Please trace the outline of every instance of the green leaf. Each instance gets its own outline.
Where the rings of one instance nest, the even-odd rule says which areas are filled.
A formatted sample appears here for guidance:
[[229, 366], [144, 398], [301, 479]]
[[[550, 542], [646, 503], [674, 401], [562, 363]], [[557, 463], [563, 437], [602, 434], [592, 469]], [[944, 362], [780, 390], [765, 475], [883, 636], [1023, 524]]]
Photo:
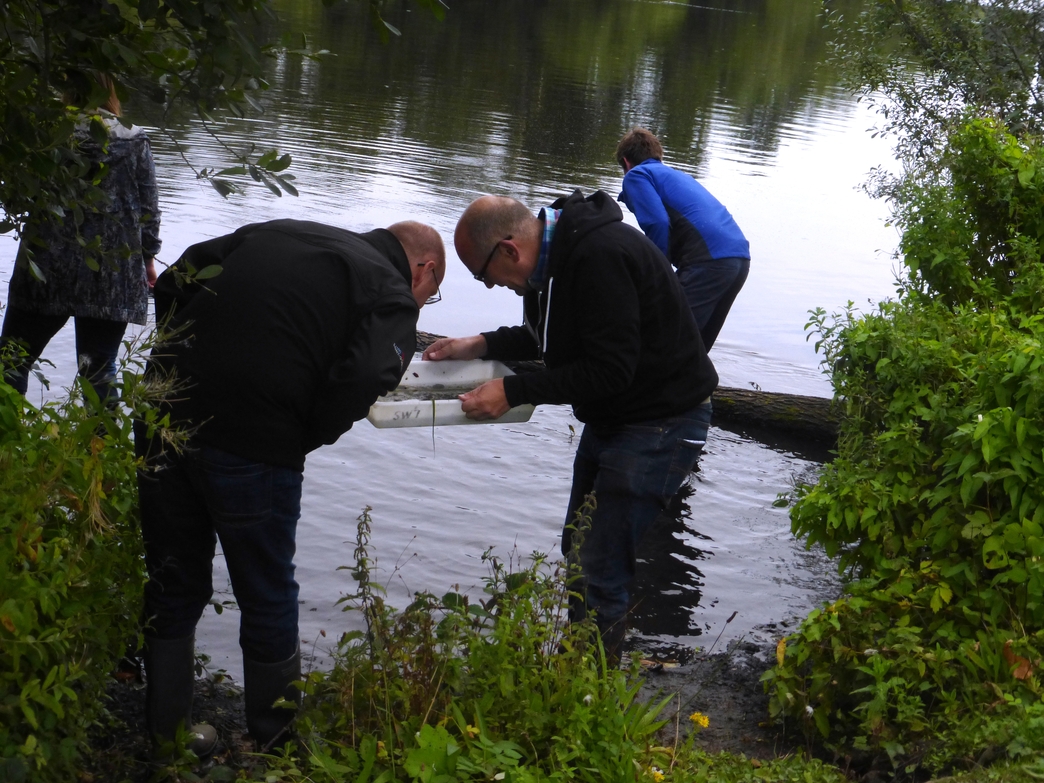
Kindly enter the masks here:
[[264, 113], [264, 108], [260, 102], [248, 91], [243, 92], [243, 99], [256, 111], [260, 113]]
[[270, 161], [262, 164], [265, 169], [270, 172], [279, 172], [284, 170], [290, 166], [292, 161], [292, 157], [288, 152], [276, 160]]
[[295, 186], [288, 181], [289, 179], [293, 179], [292, 175], [287, 175], [283, 176], [276, 174], [271, 175], [288, 194], [297, 197], [299, 193]]
[[830, 736], [830, 722], [826, 710], [822, 708], [819, 708], [814, 711], [813, 715], [816, 726], [822, 736], [825, 738]]
[[210, 183], [221, 196], [226, 198], [233, 193], [238, 192], [238, 188], [232, 183], [225, 180], [215, 179], [209, 179]]
[[1035, 166], [1032, 158], [1025, 158], [1018, 168], [1018, 181], [1023, 187], [1027, 187], [1031, 184], [1035, 174]]
[[195, 278], [198, 280], [205, 280], [213, 278], [222, 273], [223, 269], [221, 265], [216, 264], [212, 265], [208, 265], [195, 274]]
[[448, 592], [442, 596], [441, 602], [445, 608], [450, 609], [466, 608], [468, 603], [466, 598], [458, 593], [454, 592]]
[[116, 43], [123, 61], [133, 68], [138, 66], [140, 59], [137, 52], [136, 52], [127, 46], [119, 42]]
[[272, 182], [272, 181], [266, 174], [262, 174], [260, 178], [261, 181], [274, 195], [282, 197], [282, 193], [278, 186]]
[[104, 123], [97, 117], [92, 117], [89, 126], [88, 131], [92, 139], [98, 144], [103, 146], [107, 145], [109, 138], [108, 129]]

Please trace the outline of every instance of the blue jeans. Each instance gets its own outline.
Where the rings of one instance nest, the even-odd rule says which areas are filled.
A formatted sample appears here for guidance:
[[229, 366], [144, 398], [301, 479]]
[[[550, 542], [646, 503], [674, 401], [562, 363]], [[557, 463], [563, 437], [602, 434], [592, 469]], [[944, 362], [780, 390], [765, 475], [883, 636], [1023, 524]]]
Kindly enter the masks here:
[[709, 351], [715, 342], [736, 297], [746, 281], [749, 272], [750, 260], [742, 258], [726, 258], [690, 264], [678, 270], [677, 275], [700, 331], [705, 348]]
[[164, 455], [151, 461], [155, 470], [140, 471], [138, 477], [143, 535], [149, 579], [145, 589], [146, 634], [166, 640], [182, 638], [192, 633], [212, 595], [212, 566], [217, 538], [220, 542], [241, 613], [240, 644], [245, 658], [262, 663], [282, 662], [298, 649], [298, 585], [294, 578], [297, 522], [300, 516], [301, 471], [254, 462], [205, 445], [191, 443], [181, 455]]
[[[75, 316], [76, 346], [79, 375], [89, 381], [102, 403], [114, 394], [117, 355], [127, 326], [126, 322], [114, 321]], [[37, 361], [49, 342], [68, 320], [68, 316], [43, 315], [9, 306], [6, 311], [0, 338], [0, 347], [13, 342], [24, 349], [26, 355], [13, 359], [4, 369], [4, 379], [24, 396], [28, 386], [29, 373], [33, 363]]]
[[573, 600], [570, 610], [571, 619], [580, 620], [593, 610], [598, 628], [604, 631], [625, 617], [628, 611], [629, 591], [636, 569], [636, 553], [644, 536], [695, 467], [708, 433], [711, 416], [711, 404], [708, 400], [687, 413], [671, 418], [617, 426], [585, 425], [575, 459], [569, 510], [563, 535], [562, 551], [568, 557], [575, 558], [571, 545], [576, 512], [592, 491], [597, 505], [578, 553], [581, 576], [577, 591], [585, 600]]

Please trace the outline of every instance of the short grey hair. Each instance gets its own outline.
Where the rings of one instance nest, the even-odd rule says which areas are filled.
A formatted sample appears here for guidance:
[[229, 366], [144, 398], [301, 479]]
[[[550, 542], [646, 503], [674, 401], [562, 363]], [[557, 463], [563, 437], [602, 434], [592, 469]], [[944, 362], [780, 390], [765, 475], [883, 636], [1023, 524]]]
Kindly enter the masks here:
[[478, 248], [492, 248], [498, 242], [509, 236], [519, 237], [531, 232], [534, 221], [534, 215], [526, 205], [519, 201], [505, 197], [497, 197], [490, 208], [471, 210], [466, 225], [467, 231], [473, 245]]

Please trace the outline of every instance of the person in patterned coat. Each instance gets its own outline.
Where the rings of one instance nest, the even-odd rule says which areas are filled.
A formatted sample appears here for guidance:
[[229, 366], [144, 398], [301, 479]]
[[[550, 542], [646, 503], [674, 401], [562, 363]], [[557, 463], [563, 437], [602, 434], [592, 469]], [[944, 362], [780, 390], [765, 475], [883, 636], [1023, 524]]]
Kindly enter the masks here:
[[[78, 147], [95, 166], [106, 169], [100, 185], [107, 198], [96, 210], [83, 209], [83, 221], [78, 228], [70, 212], [64, 219], [37, 217], [31, 232], [38, 241], [22, 240], [11, 281], [0, 341], [5, 358], [3, 380], [25, 395], [30, 369], [51, 339], [72, 316], [75, 320], [78, 371], [103, 401], [113, 396], [117, 354], [128, 323], [145, 324], [149, 289], [156, 278], [154, 259], [160, 248], [160, 214], [155, 169], [148, 137], [142, 128], [120, 124], [120, 104], [110, 78], [102, 73], [97, 80], [110, 91], [109, 100], [96, 111], [109, 136], [103, 146], [90, 135], [90, 118], [85, 116], [75, 130]], [[86, 96], [77, 102], [75, 92], [66, 99], [71, 105], [85, 105]], [[78, 92], [89, 95], [89, 87]]]

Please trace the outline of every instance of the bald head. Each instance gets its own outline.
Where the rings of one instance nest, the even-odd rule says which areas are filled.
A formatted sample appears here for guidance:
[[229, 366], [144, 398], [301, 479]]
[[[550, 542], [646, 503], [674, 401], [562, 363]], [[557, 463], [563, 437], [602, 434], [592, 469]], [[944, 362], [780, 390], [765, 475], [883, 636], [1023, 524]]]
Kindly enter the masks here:
[[420, 307], [438, 290], [444, 278], [446, 269], [444, 244], [438, 232], [428, 225], [415, 221], [401, 221], [390, 226], [386, 229], [395, 236], [403, 247], [411, 267], [412, 285], [414, 295]]
[[527, 238], [539, 233], [539, 223], [527, 206], [514, 199], [498, 196], [483, 196], [469, 205], [458, 222], [454, 236], [454, 242], [458, 255], [473, 273], [491, 248], [506, 237]]

